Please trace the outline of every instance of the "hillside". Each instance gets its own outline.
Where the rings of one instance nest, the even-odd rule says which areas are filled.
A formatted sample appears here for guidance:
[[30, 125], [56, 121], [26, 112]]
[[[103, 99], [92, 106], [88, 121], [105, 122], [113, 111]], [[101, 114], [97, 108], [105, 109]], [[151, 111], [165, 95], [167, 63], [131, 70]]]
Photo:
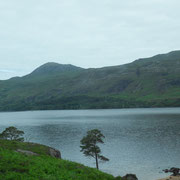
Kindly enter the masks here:
[[[93, 168], [86, 167], [84, 165], [69, 161], [55, 158], [48, 155], [47, 151], [49, 147], [42, 145], [31, 143], [27, 143], [14, 141], [4, 140], [1, 139], [0, 142], [0, 179], [5, 180], [21, 180], [19, 179], [26, 180], [40, 180], [38, 179], [47, 180], [56, 180], [58, 179], [69, 180], [113, 180], [118, 179], [116, 180], [121, 180], [120, 176], [116, 178], [111, 175], [104, 173]], [[20, 152], [16, 152], [19, 148], [22, 150], [27, 150], [35, 153], [38, 155], [27, 155]]]
[[123, 65], [110, 67], [85, 69], [71, 65], [65, 65], [54, 63], [48, 63], [36, 69], [30, 74], [23, 77], [17, 77], [4, 81], [0, 81], [0, 111], [25, 110], [48, 109], [78, 109], [101, 108], [113, 108], [136, 107], [169, 107], [180, 106], [180, 51], [174, 51], [167, 54], [158, 55], [150, 58], [139, 59], [131, 63]]

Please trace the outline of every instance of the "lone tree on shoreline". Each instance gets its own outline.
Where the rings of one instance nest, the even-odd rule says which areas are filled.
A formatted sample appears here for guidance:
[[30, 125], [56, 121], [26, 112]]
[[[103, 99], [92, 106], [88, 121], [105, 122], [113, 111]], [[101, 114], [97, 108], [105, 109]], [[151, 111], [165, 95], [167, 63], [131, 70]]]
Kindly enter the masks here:
[[24, 136], [24, 132], [20, 130], [19, 130], [15, 127], [12, 126], [7, 128], [0, 134], [0, 139], [14, 140], [17, 141], [24, 141], [23, 134]]
[[101, 133], [101, 131], [97, 129], [93, 129], [93, 130], [88, 131], [86, 136], [82, 138], [81, 143], [81, 151], [85, 156], [89, 156], [95, 158], [96, 162], [96, 168], [99, 169], [99, 165], [98, 160], [99, 159], [103, 161], [109, 161], [109, 159], [101, 155], [101, 150], [99, 146], [96, 144], [100, 143], [102, 144], [104, 143], [103, 139], [106, 137]]

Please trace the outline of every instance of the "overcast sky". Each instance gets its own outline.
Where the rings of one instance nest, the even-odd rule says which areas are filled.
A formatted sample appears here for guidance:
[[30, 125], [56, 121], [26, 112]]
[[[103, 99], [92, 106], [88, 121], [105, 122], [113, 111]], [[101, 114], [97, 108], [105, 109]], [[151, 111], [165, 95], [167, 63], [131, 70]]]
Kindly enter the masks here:
[[0, 79], [6, 79], [15, 76], [21, 76], [30, 72], [39, 66], [47, 62], [56, 62], [64, 64], [71, 64], [87, 68], [90, 67], [99, 67], [124, 64], [132, 61], [141, 57], [147, 57], [162, 53], [166, 53], [170, 51], [180, 49], [180, 0], [0, 0]]

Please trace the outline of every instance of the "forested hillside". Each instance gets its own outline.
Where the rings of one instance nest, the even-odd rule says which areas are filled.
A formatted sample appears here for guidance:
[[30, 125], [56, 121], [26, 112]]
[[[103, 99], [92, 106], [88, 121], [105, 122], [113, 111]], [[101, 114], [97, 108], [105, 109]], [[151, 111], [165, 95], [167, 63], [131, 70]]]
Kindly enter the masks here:
[[3, 111], [26, 110], [49, 109], [79, 109], [102, 108], [114, 108], [137, 107], [171, 107], [180, 106], [180, 51], [174, 51], [167, 54], [158, 55], [150, 58], [139, 59], [131, 63], [123, 65], [110, 67], [85, 69], [71, 65], [65, 65], [54, 63], [48, 63], [43, 65], [35, 70], [30, 74], [23, 77], [15, 77], [8, 80], [0, 81], [0, 110]]

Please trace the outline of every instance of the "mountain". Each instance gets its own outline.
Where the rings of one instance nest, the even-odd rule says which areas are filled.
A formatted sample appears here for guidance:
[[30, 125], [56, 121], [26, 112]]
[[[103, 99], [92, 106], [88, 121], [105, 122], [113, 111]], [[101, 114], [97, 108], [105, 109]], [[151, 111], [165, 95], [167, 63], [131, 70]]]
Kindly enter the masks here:
[[0, 111], [23, 110], [50, 109], [78, 109], [101, 108], [113, 108], [136, 107], [169, 107], [180, 106], [180, 51], [174, 51], [167, 54], [162, 54], [147, 58], [138, 59], [131, 63], [123, 65], [110, 67], [85, 69], [71, 65], [64, 65], [56, 63], [48, 63], [41, 66], [26, 76], [13, 78], [5, 81], [0, 81]]
[[52, 75], [54, 75], [62, 73], [71, 72], [77, 71], [81, 69], [82, 69], [82, 68], [74, 66], [70, 64], [60, 64], [52, 62], [48, 62], [50, 63], [47, 63], [43, 65], [36, 69], [30, 74], [27, 76], [34, 76], [49, 75], [47, 76]]

